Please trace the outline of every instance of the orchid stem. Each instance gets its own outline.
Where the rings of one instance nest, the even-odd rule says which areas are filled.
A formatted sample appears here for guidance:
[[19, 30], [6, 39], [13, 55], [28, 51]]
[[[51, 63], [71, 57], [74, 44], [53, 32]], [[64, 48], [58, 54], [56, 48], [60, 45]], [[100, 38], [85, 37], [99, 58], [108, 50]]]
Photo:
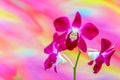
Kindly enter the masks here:
[[76, 62], [73, 68], [74, 74], [74, 80], [76, 80], [76, 71], [79, 59], [81, 53], [80, 49], [77, 56]]

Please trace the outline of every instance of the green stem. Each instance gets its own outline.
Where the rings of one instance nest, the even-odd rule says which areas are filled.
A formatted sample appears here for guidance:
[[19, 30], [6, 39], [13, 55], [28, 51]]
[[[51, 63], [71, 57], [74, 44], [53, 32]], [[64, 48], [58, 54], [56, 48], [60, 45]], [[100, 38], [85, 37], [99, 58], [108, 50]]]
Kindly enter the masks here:
[[76, 72], [77, 66], [79, 59], [81, 51], [79, 50], [76, 61], [74, 68], [73, 66], [74, 76], [74, 80], [76, 80]]

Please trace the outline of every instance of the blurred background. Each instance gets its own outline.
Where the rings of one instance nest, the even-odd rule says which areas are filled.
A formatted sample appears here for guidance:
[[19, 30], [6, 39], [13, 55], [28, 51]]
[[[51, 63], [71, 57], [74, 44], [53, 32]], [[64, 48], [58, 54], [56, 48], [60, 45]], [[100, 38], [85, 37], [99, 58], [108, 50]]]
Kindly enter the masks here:
[[[120, 47], [120, 1], [118, 0], [0, 0], [0, 80], [73, 80], [73, 72], [72, 68], [69, 63], [68, 63], [64, 65], [60, 65], [56, 68], [58, 68], [58, 73], [54, 72], [53, 68], [50, 69], [46, 71], [44, 69], [44, 62], [48, 55], [44, 53], [43, 49], [49, 44], [51, 43], [53, 34], [54, 34], [55, 30], [53, 24], [54, 19], [61, 16], [67, 16], [70, 20], [72, 24], [76, 11], [80, 11], [82, 18], [82, 27], [86, 22], [91, 22], [96, 25], [100, 32], [98, 36], [91, 41], [85, 39], [87, 43], [88, 47], [95, 48], [100, 50], [100, 39], [102, 38], [106, 38], [110, 40], [115, 46], [116, 51], [112, 57], [111, 62], [111, 66], [109, 67], [108, 68], [105, 64], [99, 73], [98, 74], [94, 74], [92, 68], [93, 66], [91, 67], [86, 64], [90, 61], [90, 59], [86, 53], [82, 53], [80, 57], [79, 64], [77, 70], [77, 80], [120, 80]], [[78, 52], [75, 48], [74, 51], [66, 51], [62, 52], [62, 54], [66, 54], [73, 62], [74, 64]]]

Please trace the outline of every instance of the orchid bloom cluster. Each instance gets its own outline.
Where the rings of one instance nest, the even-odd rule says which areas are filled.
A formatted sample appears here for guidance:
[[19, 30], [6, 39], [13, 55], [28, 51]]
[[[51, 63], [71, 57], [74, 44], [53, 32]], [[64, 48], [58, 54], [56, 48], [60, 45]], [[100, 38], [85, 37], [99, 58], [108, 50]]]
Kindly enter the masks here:
[[99, 33], [99, 31], [95, 25], [93, 23], [89, 22], [87, 23], [83, 26], [81, 26], [82, 20], [81, 21], [81, 16], [79, 12], [76, 12], [75, 18], [74, 19], [71, 25], [70, 26], [70, 22], [68, 18], [69, 17], [60, 17], [54, 20], [54, 25], [56, 32], [54, 33], [53, 40], [44, 50], [45, 53], [50, 55], [48, 57], [45, 61], [44, 64], [45, 71], [46, 69], [50, 69], [53, 65], [54, 67], [54, 71], [57, 72], [57, 65], [61, 63], [62, 64], [66, 63], [67, 61], [61, 53], [61, 51], [68, 50], [72, 50], [77, 47], [78, 47], [81, 51], [86, 52], [88, 53], [88, 57], [89, 55], [91, 59], [92, 57], [92, 61], [91, 61], [87, 64], [92, 65], [93, 63], [93, 61], [95, 61], [95, 65], [93, 69], [95, 74], [96, 73], [99, 72], [100, 68], [101, 69], [103, 63], [105, 63], [108, 67], [110, 64], [110, 59], [113, 54], [115, 51], [113, 47], [111, 47], [111, 42], [108, 40], [103, 38], [102, 40], [101, 38], [101, 51], [99, 51], [95, 49], [87, 49], [87, 46], [84, 39], [85, 38], [89, 40], [91, 40], [96, 37]]

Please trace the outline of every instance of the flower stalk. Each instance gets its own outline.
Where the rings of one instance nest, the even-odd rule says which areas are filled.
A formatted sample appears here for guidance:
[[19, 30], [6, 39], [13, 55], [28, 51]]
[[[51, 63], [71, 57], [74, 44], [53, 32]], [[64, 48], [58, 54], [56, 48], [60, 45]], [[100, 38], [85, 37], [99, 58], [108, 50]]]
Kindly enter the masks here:
[[76, 80], [76, 72], [79, 59], [81, 53], [80, 49], [77, 56], [77, 58], [75, 64], [73, 68], [73, 73], [74, 71], [73, 75], [74, 73], [74, 80]]

